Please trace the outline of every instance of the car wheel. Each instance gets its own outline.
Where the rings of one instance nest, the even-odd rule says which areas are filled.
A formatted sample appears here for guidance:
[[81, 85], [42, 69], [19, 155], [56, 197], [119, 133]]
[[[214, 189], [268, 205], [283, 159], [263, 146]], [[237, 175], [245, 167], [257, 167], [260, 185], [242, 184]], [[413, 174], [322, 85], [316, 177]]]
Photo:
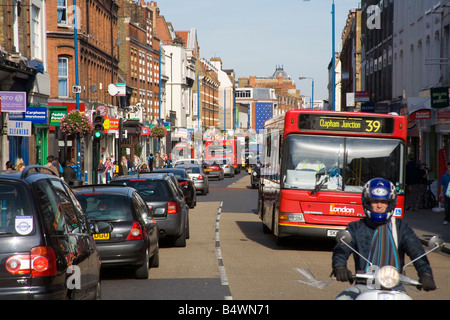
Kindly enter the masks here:
[[144, 264], [135, 270], [135, 277], [138, 279], [148, 279], [149, 273], [149, 251], [148, 247], [146, 248]]

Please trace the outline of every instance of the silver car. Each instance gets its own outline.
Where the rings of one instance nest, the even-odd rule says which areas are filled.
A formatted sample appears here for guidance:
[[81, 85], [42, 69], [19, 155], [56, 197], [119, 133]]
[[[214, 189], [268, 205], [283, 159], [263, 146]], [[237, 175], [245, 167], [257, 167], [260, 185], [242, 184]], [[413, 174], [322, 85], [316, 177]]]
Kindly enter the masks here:
[[234, 177], [235, 175], [235, 171], [230, 158], [217, 158], [219, 159], [214, 159], [214, 161], [217, 161], [223, 170], [224, 175], [230, 177]]
[[191, 164], [187, 164], [189, 165], [177, 165], [176, 168], [184, 168], [187, 174], [194, 182], [196, 189], [202, 192], [202, 194], [206, 195], [209, 191], [209, 184], [208, 177], [203, 170], [203, 168], [199, 165]]

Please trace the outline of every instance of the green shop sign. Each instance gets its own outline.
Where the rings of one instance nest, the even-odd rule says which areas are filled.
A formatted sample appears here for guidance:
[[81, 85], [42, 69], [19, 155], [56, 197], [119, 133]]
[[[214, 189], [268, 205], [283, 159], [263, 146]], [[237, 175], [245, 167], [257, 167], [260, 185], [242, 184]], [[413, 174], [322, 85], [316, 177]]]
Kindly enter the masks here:
[[431, 100], [431, 107], [433, 108], [437, 108], [439, 109], [449, 107], [449, 87], [443, 87], [439, 88], [433, 88], [430, 90]]
[[66, 114], [67, 116], [67, 107], [61, 107], [51, 107], [50, 110], [50, 121], [49, 126], [55, 126], [59, 127], [62, 119]]

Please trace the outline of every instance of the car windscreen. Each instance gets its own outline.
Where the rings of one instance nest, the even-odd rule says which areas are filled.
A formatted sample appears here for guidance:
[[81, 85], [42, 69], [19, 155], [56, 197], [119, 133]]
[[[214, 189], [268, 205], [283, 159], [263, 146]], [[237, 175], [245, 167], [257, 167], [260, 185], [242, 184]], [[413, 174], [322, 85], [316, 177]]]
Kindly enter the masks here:
[[77, 197], [89, 220], [126, 221], [132, 220], [131, 205], [129, 198], [124, 195], [112, 194], [97, 192], [90, 193], [77, 193]]
[[12, 182], [0, 182], [0, 237], [4, 236], [19, 235], [24, 236], [34, 234], [35, 230], [34, 223], [34, 214], [30, 204], [33, 202], [28, 198], [28, 194], [23, 185]]
[[139, 192], [145, 201], [166, 201], [170, 199], [170, 193], [166, 181], [162, 180], [138, 179], [122, 180], [112, 181], [111, 184], [115, 184], [126, 185], [134, 188], [139, 191]]

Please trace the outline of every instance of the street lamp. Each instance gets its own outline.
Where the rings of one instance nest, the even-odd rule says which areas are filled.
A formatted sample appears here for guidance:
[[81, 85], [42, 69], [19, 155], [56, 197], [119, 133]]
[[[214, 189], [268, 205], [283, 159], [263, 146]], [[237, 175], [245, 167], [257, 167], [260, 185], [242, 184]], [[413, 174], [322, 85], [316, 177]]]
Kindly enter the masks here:
[[336, 76], [335, 69], [336, 65], [335, 56], [335, 1], [333, 0], [332, 3], [332, 110], [335, 111], [335, 106], [336, 106], [335, 102], [336, 94]]
[[[332, 54], [332, 108], [333, 112], [335, 109], [335, 105], [336, 87], [336, 78], [335, 69], [336, 65], [335, 58], [335, 0], [333, 0], [332, 3]], [[311, 1], [309, 0], [302, 0], [306, 2]]]
[[310, 77], [299, 77], [299, 80], [304, 80], [308, 79], [312, 80], [312, 90], [311, 103], [311, 107], [313, 111], [314, 109], [314, 78]]

